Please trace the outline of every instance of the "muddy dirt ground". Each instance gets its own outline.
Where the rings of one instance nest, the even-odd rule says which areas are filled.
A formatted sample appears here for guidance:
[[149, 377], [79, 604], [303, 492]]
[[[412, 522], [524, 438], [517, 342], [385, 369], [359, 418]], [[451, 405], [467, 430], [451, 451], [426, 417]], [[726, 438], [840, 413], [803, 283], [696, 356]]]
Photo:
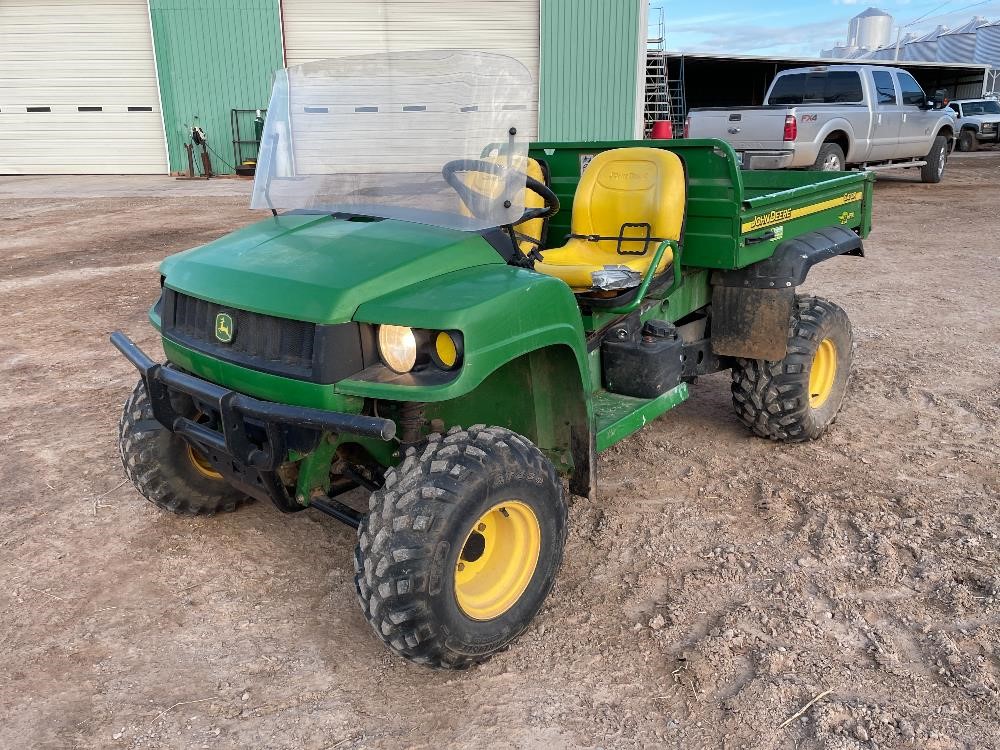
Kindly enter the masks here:
[[[570, 540], [555, 590], [531, 629], [506, 652], [468, 673], [431, 672], [393, 657], [372, 635], [356, 604], [350, 567], [355, 532], [317, 513], [283, 515], [262, 502], [221, 518], [189, 520], [160, 513], [124, 483], [115, 443], [117, 418], [137, 375], [107, 344], [108, 332], [123, 327], [150, 351], [160, 351], [144, 316], [158, 292], [158, 260], [260, 218], [241, 195], [159, 197], [155, 188], [114, 190], [114, 198], [74, 198], [73, 182], [0, 178], [0, 456], [0, 748], [630, 748], [918, 748], [929, 750], [1000, 747], [1000, 224], [996, 205], [1000, 155], [954, 158], [943, 185], [923, 185], [903, 176], [879, 181], [867, 259], [839, 258], [815, 269], [806, 287], [840, 302], [854, 320], [855, 376], [840, 419], [821, 441], [783, 446], [749, 436], [733, 417], [726, 374], [701, 379], [690, 400], [601, 457], [599, 501], [572, 500]], [[819, 695], [801, 717], [784, 722]]]

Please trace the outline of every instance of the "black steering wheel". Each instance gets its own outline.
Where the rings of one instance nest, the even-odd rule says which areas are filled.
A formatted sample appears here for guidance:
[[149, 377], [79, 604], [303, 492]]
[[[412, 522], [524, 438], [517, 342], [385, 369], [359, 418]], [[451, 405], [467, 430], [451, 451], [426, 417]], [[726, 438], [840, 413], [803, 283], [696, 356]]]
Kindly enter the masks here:
[[[494, 215], [497, 198], [480, 192], [474, 189], [461, 179], [460, 173], [478, 172], [505, 179], [509, 183], [504, 186], [502, 194], [510, 194], [511, 189], [519, 186], [508, 184], [518, 179], [522, 174], [514, 170], [509, 170], [497, 163], [480, 159], [458, 159], [447, 162], [442, 168], [442, 177], [454, 189], [470, 212], [478, 218], [487, 218]], [[525, 187], [542, 198], [544, 206], [535, 208], [526, 208], [522, 215], [513, 225], [529, 220], [549, 217], [557, 213], [560, 206], [559, 199], [553, 191], [543, 183], [525, 174]]]

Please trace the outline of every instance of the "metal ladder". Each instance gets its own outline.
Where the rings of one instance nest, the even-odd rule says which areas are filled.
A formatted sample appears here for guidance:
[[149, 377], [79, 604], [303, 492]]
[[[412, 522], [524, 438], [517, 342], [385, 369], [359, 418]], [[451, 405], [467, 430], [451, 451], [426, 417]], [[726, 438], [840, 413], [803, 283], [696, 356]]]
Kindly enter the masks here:
[[684, 71], [684, 57], [680, 56], [673, 64], [674, 71], [663, 50], [653, 50], [647, 53], [645, 92], [645, 135], [648, 136], [654, 122], [668, 120], [672, 123], [674, 137], [681, 137], [685, 118], [687, 113]]
[[647, 53], [645, 76], [644, 136], [648, 138], [654, 122], [670, 119], [670, 100], [667, 82], [666, 59], [661, 51]]

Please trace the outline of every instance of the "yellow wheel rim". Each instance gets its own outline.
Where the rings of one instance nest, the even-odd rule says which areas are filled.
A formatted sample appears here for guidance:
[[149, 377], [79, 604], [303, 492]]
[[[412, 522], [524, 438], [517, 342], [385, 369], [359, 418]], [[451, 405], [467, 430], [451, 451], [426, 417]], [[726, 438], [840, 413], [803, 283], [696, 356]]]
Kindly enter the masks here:
[[815, 354], [811, 365], [809, 379], [809, 392], [810, 396], [809, 403], [812, 408], [819, 408], [825, 403], [831, 394], [837, 373], [837, 351], [836, 346], [830, 338], [825, 338], [821, 342]]
[[187, 446], [187, 454], [191, 463], [198, 472], [206, 478], [219, 480], [223, 479], [222, 474], [216, 471], [208, 460], [201, 451], [189, 444]]
[[465, 615], [476, 620], [489, 620], [499, 616], [511, 608], [520, 598], [530, 582], [536, 568], [541, 546], [541, 533], [537, 517], [529, 506], [517, 500], [510, 500], [495, 505], [483, 514], [471, 528], [464, 542], [455, 570], [455, 592], [458, 605]]

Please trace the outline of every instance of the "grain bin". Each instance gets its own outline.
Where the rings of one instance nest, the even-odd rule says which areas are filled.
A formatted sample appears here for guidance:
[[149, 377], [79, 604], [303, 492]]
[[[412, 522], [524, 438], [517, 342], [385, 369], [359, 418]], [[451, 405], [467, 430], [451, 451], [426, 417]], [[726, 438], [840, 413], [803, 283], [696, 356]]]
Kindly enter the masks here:
[[937, 60], [938, 38], [949, 30], [947, 26], [938, 26], [932, 31], [902, 47], [899, 58], [901, 60], [910, 61], [933, 62]]
[[976, 31], [976, 36], [973, 59], [975, 63], [989, 65], [995, 69], [1000, 68], [1000, 22], [980, 26]]
[[962, 26], [942, 34], [937, 38], [937, 60], [941, 62], [962, 63], [971, 63], [974, 59], [977, 32], [978, 28], [987, 24], [987, 19], [977, 16]]
[[847, 46], [873, 50], [890, 42], [893, 22], [893, 17], [880, 9], [871, 7], [851, 19], [849, 25]]

